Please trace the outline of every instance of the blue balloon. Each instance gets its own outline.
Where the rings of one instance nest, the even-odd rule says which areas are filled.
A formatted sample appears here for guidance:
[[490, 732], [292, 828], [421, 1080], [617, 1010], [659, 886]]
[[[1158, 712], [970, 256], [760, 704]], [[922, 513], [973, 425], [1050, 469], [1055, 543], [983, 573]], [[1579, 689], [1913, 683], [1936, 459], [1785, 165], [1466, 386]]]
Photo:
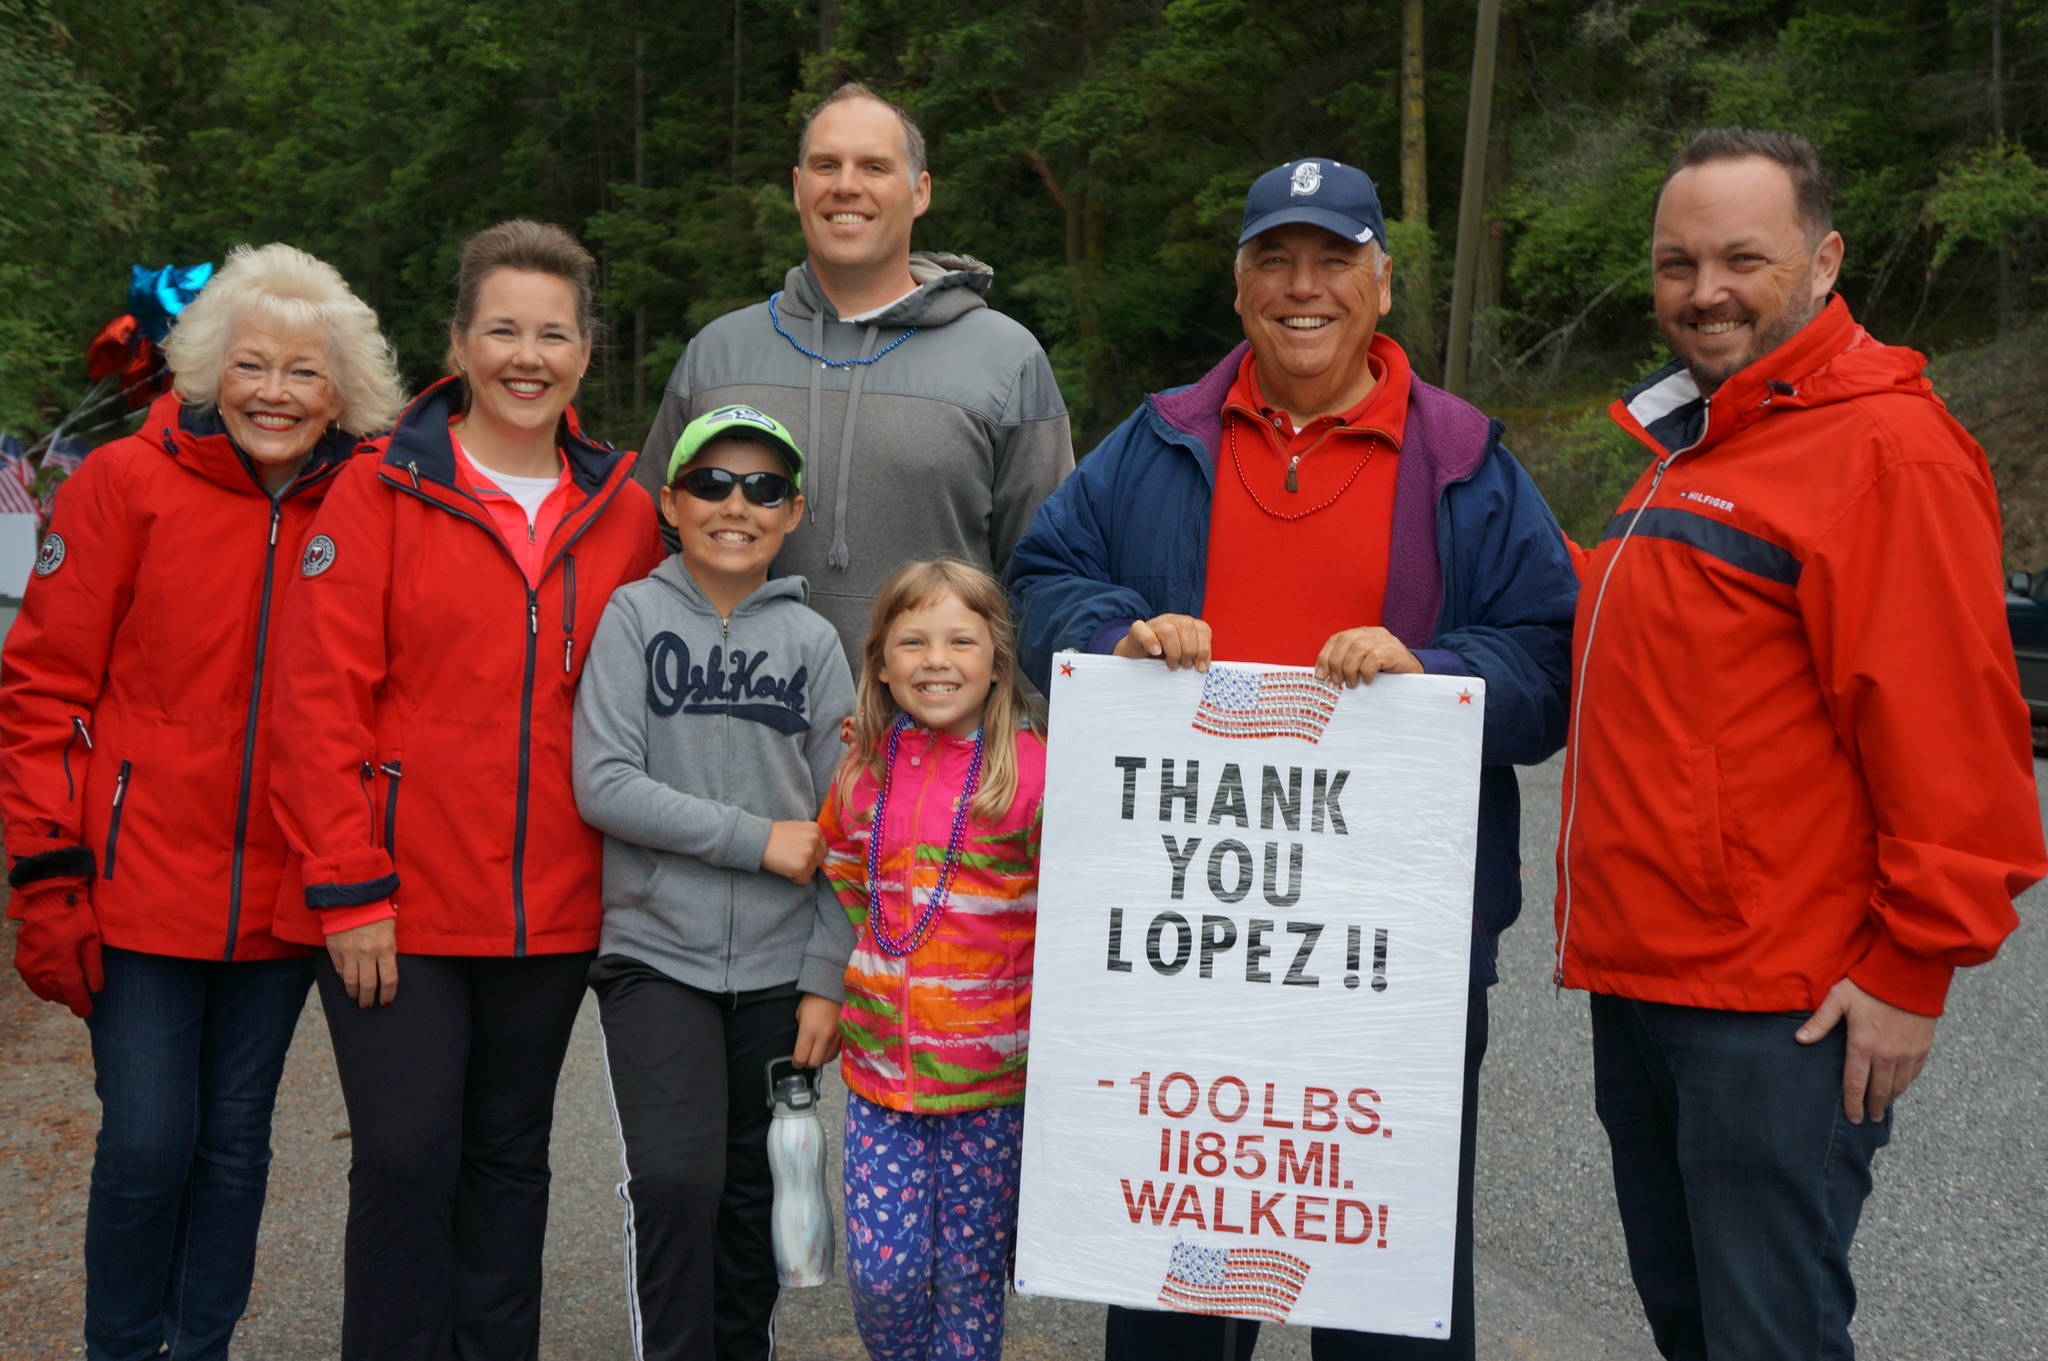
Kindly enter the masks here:
[[159, 344], [167, 335], [173, 320], [200, 293], [212, 276], [214, 265], [209, 262], [185, 267], [170, 265], [154, 270], [138, 265], [132, 266], [128, 310], [136, 319], [143, 333]]

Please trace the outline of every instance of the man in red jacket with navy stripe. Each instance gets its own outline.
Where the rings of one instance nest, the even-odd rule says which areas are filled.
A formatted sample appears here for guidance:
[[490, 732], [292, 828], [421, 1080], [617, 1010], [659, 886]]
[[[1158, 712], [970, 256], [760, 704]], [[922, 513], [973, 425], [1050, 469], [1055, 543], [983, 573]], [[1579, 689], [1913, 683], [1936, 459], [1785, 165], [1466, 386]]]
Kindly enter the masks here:
[[1677, 360], [1618, 400], [1612, 414], [1653, 456], [1595, 548], [1582, 555], [1557, 909], [1557, 982], [1590, 991], [1597, 1109], [1608, 1134], [1632, 1273], [1663, 1356], [1761, 1361], [1852, 1357], [1849, 1248], [1892, 1106], [1925, 1063], [1954, 969], [1988, 960], [2017, 922], [2010, 900], [2045, 869], [2026, 718], [2003, 612], [1997, 495], [1982, 452], [1931, 391], [1919, 353], [1877, 343], [1833, 293], [1844, 244], [1830, 224], [1828, 184], [1812, 145], [1796, 135], [1727, 127], [1701, 133], [1676, 157], [1655, 209], [1652, 255], [1656, 315]]

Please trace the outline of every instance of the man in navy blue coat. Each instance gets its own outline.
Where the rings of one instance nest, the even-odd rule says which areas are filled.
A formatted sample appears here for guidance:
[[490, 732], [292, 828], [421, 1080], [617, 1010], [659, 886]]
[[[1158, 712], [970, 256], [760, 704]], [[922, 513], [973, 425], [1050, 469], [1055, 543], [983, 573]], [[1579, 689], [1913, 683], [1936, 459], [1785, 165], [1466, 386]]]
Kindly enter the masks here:
[[[1477, 1094], [1499, 935], [1520, 913], [1519, 800], [1513, 765], [1543, 761], [1563, 743], [1576, 579], [1559, 527], [1526, 475], [1500, 443], [1501, 426], [1464, 402], [1411, 376], [1405, 353], [1376, 327], [1392, 302], [1378, 193], [1364, 172], [1326, 158], [1302, 158], [1265, 173], [1249, 189], [1234, 276], [1246, 340], [1194, 384], [1149, 396], [1041, 507], [1008, 567], [1027, 671], [1044, 688], [1052, 654], [1066, 648], [1204, 668], [1214, 659], [1314, 666], [1324, 677], [1355, 686], [1384, 671], [1480, 676], [1486, 684], [1452, 1318], [1447, 1341], [1316, 1329], [1316, 1358], [1472, 1358], [1474, 1351], [1471, 1221]], [[1206, 1316], [1111, 1308], [1105, 1348], [1112, 1361], [1221, 1356], [1224, 1321]], [[1257, 1326], [1238, 1325], [1238, 1356], [1250, 1357]]]

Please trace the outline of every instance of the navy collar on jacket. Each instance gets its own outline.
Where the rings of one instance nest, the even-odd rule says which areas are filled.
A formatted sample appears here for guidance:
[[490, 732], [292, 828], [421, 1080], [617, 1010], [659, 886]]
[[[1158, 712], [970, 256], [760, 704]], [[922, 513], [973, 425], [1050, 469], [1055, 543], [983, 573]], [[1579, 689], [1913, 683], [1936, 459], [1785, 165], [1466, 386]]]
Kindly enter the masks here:
[[[145, 420], [163, 424], [155, 441], [164, 451], [222, 486], [263, 496], [273, 495], [264, 485], [259, 467], [232, 439], [216, 406], [186, 404], [173, 392], [157, 398]], [[284, 491], [315, 481], [340, 467], [358, 447], [358, 437], [339, 428], [322, 433]], [[176, 428], [156, 420], [168, 405], [176, 405]]]
[[[447, 377], [422, 392], [402, 414], [389, 439], [383, 461], [384, 465], [451, 488], [458, 488], [453, 443], [449, 434], [449, 421], [461, 413], [464, 391], [461, 378]], [[566, 436], [560, 443], [573, 483], [588, 497], [605, 485], [620, 461], [630, 456], [582, 435], [573, 407], [565, 413]]]

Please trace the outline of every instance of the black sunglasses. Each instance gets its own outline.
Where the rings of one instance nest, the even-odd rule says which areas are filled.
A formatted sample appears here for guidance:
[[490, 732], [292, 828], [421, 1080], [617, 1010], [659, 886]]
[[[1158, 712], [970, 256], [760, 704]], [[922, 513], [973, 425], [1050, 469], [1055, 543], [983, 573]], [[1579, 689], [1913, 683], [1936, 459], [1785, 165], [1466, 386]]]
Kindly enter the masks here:
[[771, 508], [781, 505], [795, 490], [791, 479], [779, 473], [757, 471], [742, 475], [718, 467], [702, 467], [686, 470], [673, 483], [697, 499], [715, 503], [726, 501], [735, 485], [739, 487], [746, 500], [755, 505]]

